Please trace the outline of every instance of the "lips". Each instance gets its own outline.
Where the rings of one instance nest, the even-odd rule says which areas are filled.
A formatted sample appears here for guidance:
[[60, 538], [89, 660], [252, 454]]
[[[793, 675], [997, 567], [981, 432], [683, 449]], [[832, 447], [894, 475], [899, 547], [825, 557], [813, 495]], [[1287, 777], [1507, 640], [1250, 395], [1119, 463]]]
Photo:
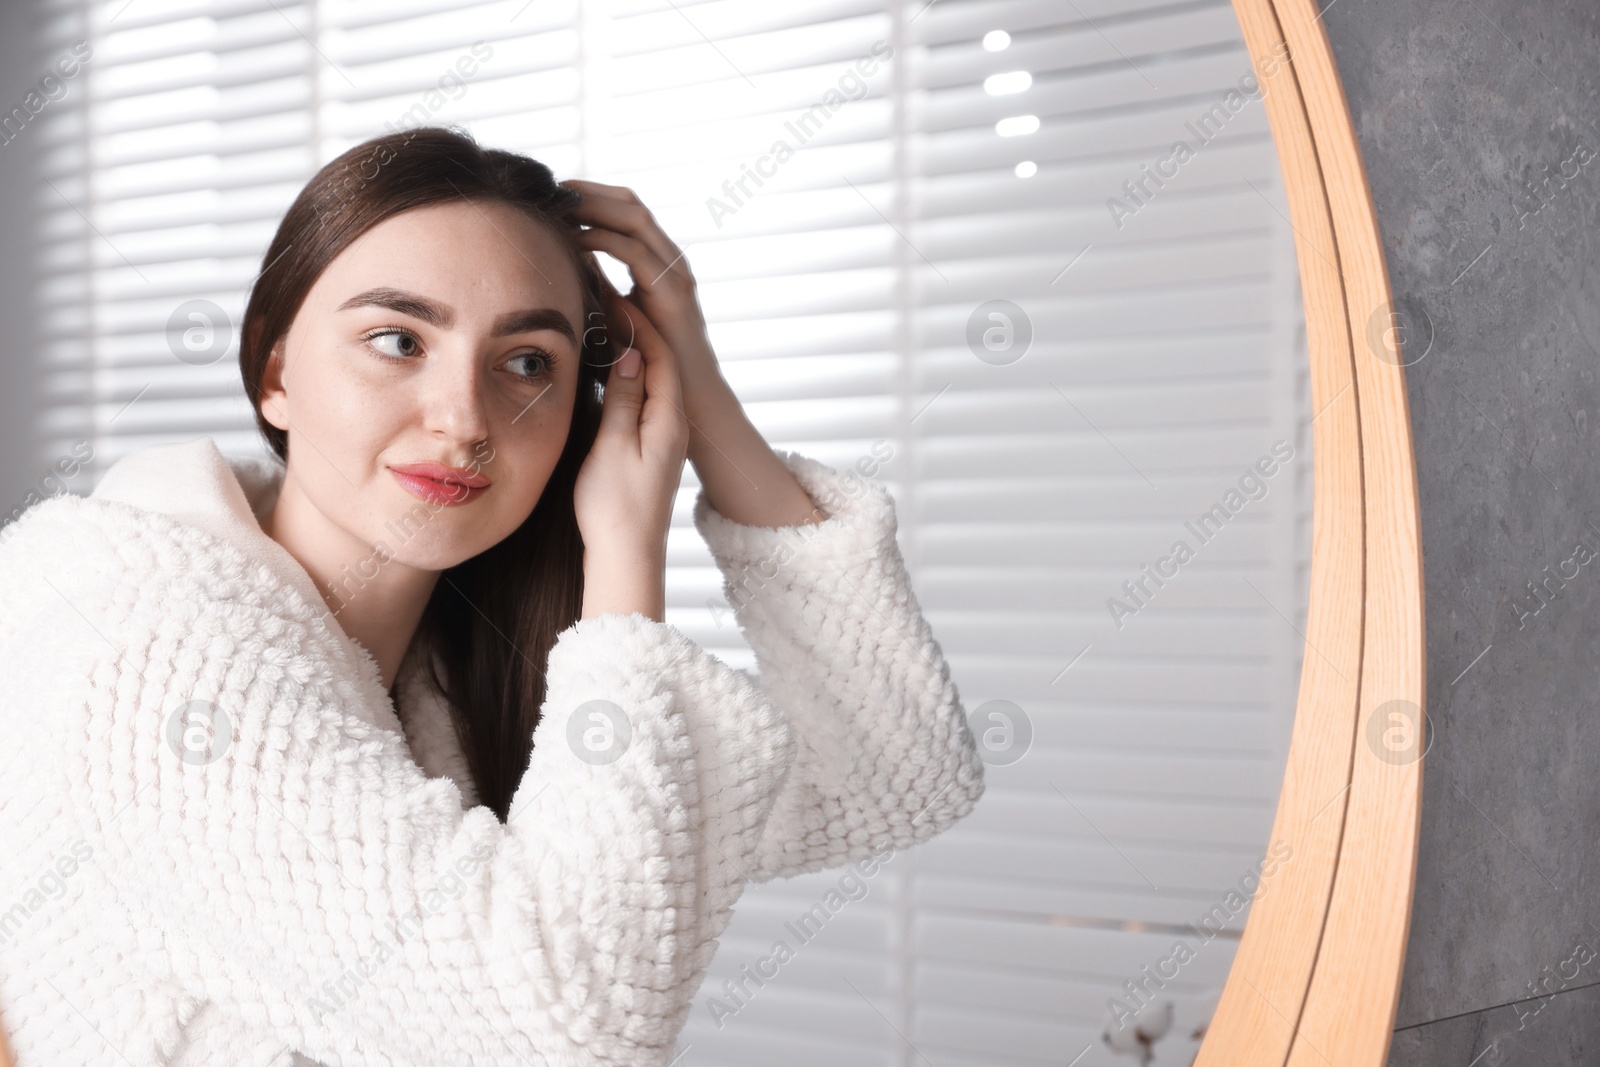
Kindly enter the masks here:
[[482, 495], [492, 482], [480, 473], [433, 462], [390, 465], [391, 472], [403, 488], [414, 496], [428, 503], [443, 506], [453, 506], [467, 503]]

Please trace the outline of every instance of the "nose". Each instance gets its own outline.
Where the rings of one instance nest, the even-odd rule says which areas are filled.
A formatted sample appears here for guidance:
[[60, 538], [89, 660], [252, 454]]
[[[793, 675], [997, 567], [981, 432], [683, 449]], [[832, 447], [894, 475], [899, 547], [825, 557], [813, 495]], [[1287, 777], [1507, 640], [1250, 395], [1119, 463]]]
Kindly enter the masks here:
[[490, 436], [486, 406], [483, 401], [484, 373], [473, 351], [453, 347], [429, 363], [430, 373], [422, 378], [425, 429], [430, 433], [464, 450]]

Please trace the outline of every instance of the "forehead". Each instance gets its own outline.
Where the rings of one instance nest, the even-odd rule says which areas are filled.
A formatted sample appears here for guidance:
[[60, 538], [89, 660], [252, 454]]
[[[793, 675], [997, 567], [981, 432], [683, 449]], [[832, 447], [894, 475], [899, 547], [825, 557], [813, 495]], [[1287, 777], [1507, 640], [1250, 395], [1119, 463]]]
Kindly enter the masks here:
[[310, 295], [327, 310], [355, 292], [380, 285], [410, 291], [450, 305], [464, 323], [491, 319], [503, 311], [545, 306], [563, 311], [575, 324], [582, 321], [582, 293], [579, 278], [566, 244], [550, 229], [509, 204], [461, 200], [410, 209], [373, 226], [344, 249], [321, 274]]

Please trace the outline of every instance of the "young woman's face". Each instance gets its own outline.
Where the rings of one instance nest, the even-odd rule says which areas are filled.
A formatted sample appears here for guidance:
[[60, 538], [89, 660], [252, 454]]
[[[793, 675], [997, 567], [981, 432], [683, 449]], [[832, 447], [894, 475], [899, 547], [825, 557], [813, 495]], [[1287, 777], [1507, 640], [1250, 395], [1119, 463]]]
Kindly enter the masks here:
[[[535, 507], [565, 445], [574, 404], [584, 323], [579, 278], [557, 236], [510, 205], [460, 201], [412, 209], [374, 226], [337, 256], [315, 282], [263, 376], [261, 409], [268, 422], [289, 434], [289, 476], [326, 520], [364, 545], [383, 546], [397, 562], [423, 569], [441, 571], [483, 551], [509, 535]], [[429, 463], [464, 469], [489, 483], [478, 489], [404, 476], [394, 468]]]

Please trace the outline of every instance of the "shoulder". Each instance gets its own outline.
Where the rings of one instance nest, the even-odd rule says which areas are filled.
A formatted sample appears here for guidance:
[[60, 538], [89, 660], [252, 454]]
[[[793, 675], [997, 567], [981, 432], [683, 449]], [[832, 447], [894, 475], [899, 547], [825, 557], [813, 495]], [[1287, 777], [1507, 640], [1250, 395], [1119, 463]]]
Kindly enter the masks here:
[[17, 520], [0, 530], [0, 562], [42, 563], [60, 557], [84, 566], [108, 566], [124, 559], [131, 561], [160, 552], [169, 554], [187, 547], [201, 547], [184, 533], [201, 534], [163, 514], [119, 502], [65, 493], [29, 508]]
[[370, 658], [360, 661], [321, 602], [313, 605], [242, 548], [165, 514], [114, 501], [74, 496], [46, 502], [25, 513], [0, 549], [0, 603], [16, 610], [0, 613], [0, 662], [16, 662], [31, 692], [47, 694], [52, 701], [92, 704], [91, 715], [130, 715], [139, 726], [166, 729], [170, 709], [166, 694], [213, 691], [218, 708], [234, 707], [234, 719], [262, 730], [297, 717], [296, 745], [339, 738], [378, 744], [368, 755], [388, 761], [405, 745]]
[[248, 613], [312, 625], [323, 605], [309, 605], [298, 593], [272, 580], [268, 568], [233, 545], [170, 516], [117, 501], [67, 494], [37, 504], [0, 531], [0, 601], [43, 611], [93, 613], [111, 622], [132, 616], [153, 617], [173, 613], [191, 614], [195, 607], [224, 603], [253, 610]]

